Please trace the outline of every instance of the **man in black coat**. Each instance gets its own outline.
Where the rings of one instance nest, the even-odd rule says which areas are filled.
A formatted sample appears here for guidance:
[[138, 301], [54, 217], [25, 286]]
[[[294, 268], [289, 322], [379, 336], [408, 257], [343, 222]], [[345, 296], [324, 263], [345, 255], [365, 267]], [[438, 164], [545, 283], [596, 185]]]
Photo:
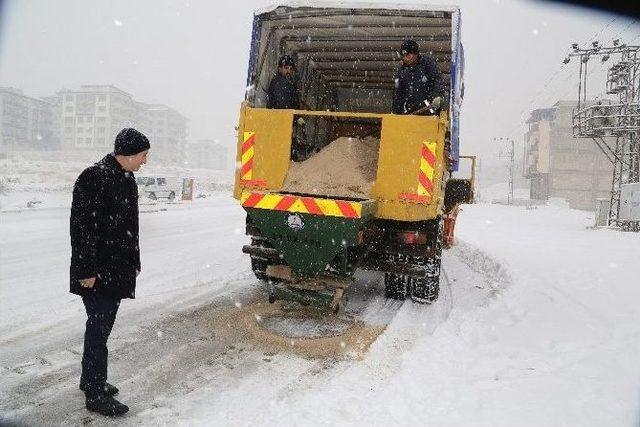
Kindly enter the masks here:
[[296, 85], [293, 77], [296, 69], [294, 59], [288, 55], [283, 55], [278, 62], [278, 71], [273, 77], [268, 88], [267, 101], [267, 108], [274, 109], [300, 109], [300, 103]]
[[117, 388], [107, 383], [107, 341], [114, 323], [121, 299], [135, 297], [136, 278], [141, 270], [139, 245], [138, 198], [137, 186], [133, 173], [146, 163], [150, 144], [146, 136], [134, 129], [123, 129], [116, 137], [114, 152], [82, 172], [75, 183], [70, 218], [71, 254], [70, 277], [70, 292], [81, 296], [87, 313], [80, 389], [85, 392], [87, 409], [109, 416], [124, 414], [129, 408], [111, 397], [118, 392]]
[[403, 63], [396, 76], [392, 110], [393, 114], [410, 114], [427, 107], [431, 107], [430, 113], [434, 114], [440, 107], [444, 93], [442, 76], [434, 59], [420, 54], [418, 44], [413, 40], [406, 40], [402, 45], [400, 51]]

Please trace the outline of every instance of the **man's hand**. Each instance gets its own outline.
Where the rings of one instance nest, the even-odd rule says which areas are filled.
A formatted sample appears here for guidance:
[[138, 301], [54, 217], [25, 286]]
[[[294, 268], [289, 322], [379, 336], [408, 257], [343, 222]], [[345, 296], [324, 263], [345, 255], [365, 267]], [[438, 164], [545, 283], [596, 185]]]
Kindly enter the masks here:
[[80, 283], [82, 287], [89, 289], [93, 288], [94, 284], [95, 286], [96, 277], [90, 277], [92, 278], [80, 279]]
[[136, 277], [138, 277], [140, 273], [140, 270], [136, 270]]

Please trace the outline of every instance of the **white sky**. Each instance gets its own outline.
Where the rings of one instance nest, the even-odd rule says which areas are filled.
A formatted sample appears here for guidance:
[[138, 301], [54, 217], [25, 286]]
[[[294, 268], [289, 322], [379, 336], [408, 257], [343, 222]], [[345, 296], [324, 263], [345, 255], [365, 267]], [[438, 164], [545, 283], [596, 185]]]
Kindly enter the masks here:
[[[4, 2], [0, 41], [0, 85], [21, 88], [29, 96], [48, 96], [63, 88], [77, 88], [83, 84], [112, 84], [130, 93], [139, 101], [168, 104], [189, 118], [191, 139], [216, 138], [232, 143], [239, 107], [244, 95], [252, 12], [273, 2], [265, 0], [207, 1], [127, 0], [93, 1], [83, 0], [16, 0]], [[619, 36], [626, 42], [640, 43], [640, 22], [592, 11], [531, 0], [459, 0], [463, 17], [463, 39], [466, 57], [466, 91], [462, 119], [462, 152], [481, 154], [486, 165], [496, 154], [491, 142], [491, 137], [508, 136], [522, 141], [523, 123], [530, 108], [552, 105], [557, 99], [575, 98], [577, 79], [576, 62], [563, 67], [561, 62], [573, 41], [585, 43], [595, 36], [604, 44]], [[592, 87], [602, 93], [603, 84], [593, 83]]]

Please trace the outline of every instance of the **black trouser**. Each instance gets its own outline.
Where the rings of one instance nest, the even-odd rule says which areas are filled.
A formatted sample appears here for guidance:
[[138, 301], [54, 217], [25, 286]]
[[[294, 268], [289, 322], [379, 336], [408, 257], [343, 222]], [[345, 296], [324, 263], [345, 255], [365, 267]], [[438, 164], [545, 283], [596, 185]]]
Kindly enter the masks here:
[[85, 306], [87, 317], [82, 364], [82, 372], [80, 382], [81, 388], [83, 388], [87, 397], [94, 398], [101, 394], [107, 379], [107, 363], [108, 355], [107, 342], [113, 326], [121, 300], [103, 296], [98, 293], [94, 292], [87, 296], [83, 296], [83, 302]]

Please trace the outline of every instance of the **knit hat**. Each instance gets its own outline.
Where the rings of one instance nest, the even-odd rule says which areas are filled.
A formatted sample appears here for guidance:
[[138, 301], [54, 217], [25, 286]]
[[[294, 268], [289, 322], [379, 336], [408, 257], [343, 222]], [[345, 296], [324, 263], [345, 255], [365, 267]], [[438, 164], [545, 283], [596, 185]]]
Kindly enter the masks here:
[[405, 40], [402, 44], [400, 50], [401, 55], [410, 54], [419, 54], [419, 48], [417, 42], [413, 41], [415, 40]]
[[296, 68], [294, 59], [289, 55], [284, 55], [279, 59], [278, 66], [278, 67], [287, 66], [287, 65]]
[[150, 148], [150, 144], [148, 139], [145, 135], [133, 128], [125, 128], [120, 131], [116, 137], [114, 147], [114, 155], [120, 155], [129, 156], [137, 154]]

